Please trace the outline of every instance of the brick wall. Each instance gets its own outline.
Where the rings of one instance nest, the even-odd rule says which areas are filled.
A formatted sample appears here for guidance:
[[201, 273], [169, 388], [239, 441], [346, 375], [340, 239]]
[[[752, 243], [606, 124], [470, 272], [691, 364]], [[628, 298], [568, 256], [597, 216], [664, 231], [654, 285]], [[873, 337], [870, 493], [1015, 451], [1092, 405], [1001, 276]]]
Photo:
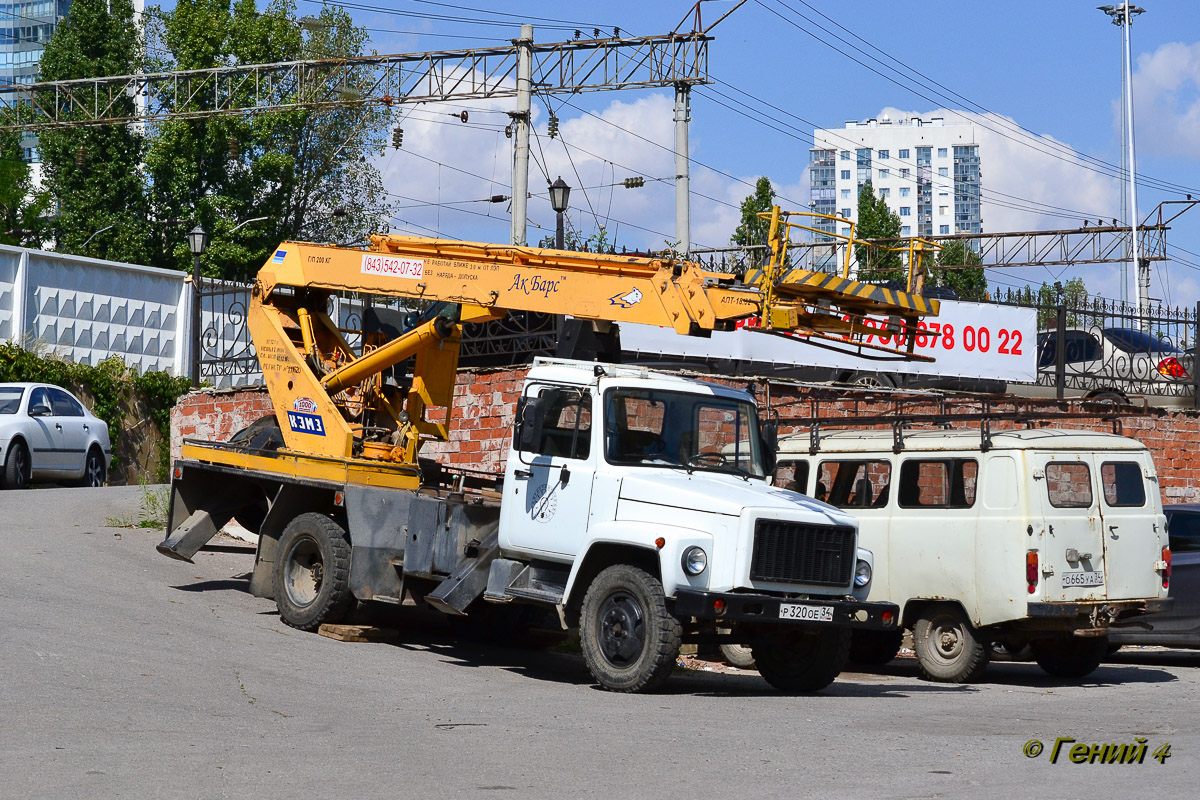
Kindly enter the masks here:
[[227, 441], [233, 434], [257, 420], [274, 412], [269, 397], [264, 387], [246, 387], [230, 389], [206, 389], [194, 390], [180, 399], [171, 412], [171, 454], [173, 459], [179, 457], [183, 438], [195, 438], [212, 441]]
[[[461, 371], [450, 421], [451, 441], [426, 444], [421, 452], [450, 466], [498, 473], [504, 469], [509, 435], [525, 369]], [[1194, 412], [1154, 410], [1147, 415], [1123, 420], [1123, 434], [1144, 442], [1151, 451], [1157, 465], [1164, 503], [1200, 502], [1200, 415]], [[183, 397], [172, 412], [172, 455], [177, 458], [183, 436], [223, 441], [252, 422], [273, 412], [264, 388], [226, 390], [199, 390]], [[878, 402], [878, 395], [848, 390], [840, 399], [814, 401], [805, 387], [771, 384], [768, 403], [782, 417], [840, 418], [848, 415], [885, 413], [891, 406]], [[1063, 421], [1058, 427], [1111, 433], [1111, 424], [1100, 421]], [[910, 408], [915, 413], [935, 411], [933, 404], [915, 397]], [[767, 405], [768, 393], [761, 382], [757, 389], [759, 404]], [[782, 424], [781, 433], [799, 432], [805, 429]], [[1015, 426], [1009, 423], [993, 423], [993, 431]], [[746, 381], [722, 380], [729, 385], [746, 387]], [[1007, 410], [1001, 404], [995, 410]]]

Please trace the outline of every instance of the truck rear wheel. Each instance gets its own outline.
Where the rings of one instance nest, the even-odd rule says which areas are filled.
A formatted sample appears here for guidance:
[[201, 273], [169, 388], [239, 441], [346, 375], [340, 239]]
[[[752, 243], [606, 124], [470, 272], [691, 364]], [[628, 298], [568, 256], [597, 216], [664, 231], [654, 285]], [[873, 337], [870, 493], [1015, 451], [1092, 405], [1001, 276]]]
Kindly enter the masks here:
[[848, 662], [851, 639], [850, 628], [838, 627], [805, 634], [793, 631], [781, 631], [768, 636], [755, 643], [752, 649], [756, 666], [763, 678], [773, 687], [783, 692], [817, 692], [834, 681]]
[[604, 569], [589, 585], [583, 601], [580, 620], [580, 641], [585, 661], [593, 677], [607, 690], [622, 692], [640, 692], [657, 688], [667, 679], [675, 666], [681, 643], [681, 624], [668, 610], [661, 582], [645, 571], [631, 565], [619, 564]]
[[923, 611], [913, 627], [914, 648], [922, 676], [931, 681], [951, 683], [963, 683], [975, 681], [981, 677], [990, 659], [990, 642], [986, 642], [958, 609], [950, 606], [934, 606]]
[[318, 513], [305, 513], [294, 518], [283, 531], [278, 548], [279, 557], [275, 564], [276, 600], [281, 619], [290, 626], [307, 631], [315, 630], [325, 623], [334, 623], [343, 619], [352, 607], [354, 599], [348, 585], [351, 548], [345, 530], [330, 518]]
[[1034, 640], [1030, 644], [1035, 660], [1042, 669], [1051, 676], [1062, 678], [1081, 678], [1093, 672], [1100, 664], [1107, 653], [1109, 644], [1107, 637], [1097, 637], [1081, 638], [1067, 635], [1053, 638]]

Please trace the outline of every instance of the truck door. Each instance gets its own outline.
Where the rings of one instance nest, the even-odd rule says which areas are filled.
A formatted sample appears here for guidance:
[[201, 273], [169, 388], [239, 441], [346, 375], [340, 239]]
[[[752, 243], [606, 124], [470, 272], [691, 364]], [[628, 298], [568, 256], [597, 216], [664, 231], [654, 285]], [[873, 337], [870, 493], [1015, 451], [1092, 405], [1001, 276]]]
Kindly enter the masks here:
[[516, 441], [508, 463], [501, 512], [499, 540], [502, 547], [534, 556], [565, 557], [556, 560], [566, 560], [575, 555], [587, 529], [597, 448], [593, 446], [592, 397], [588, 388], [540, 385], [534, 384], [527, 389], [528, 394], [540, 397], [546, 402], [546, 416], [540, 439], [533, 451], [519, 451]]
[[1165, 520], [1159, 507], [1157, 481], [1150, 479], [1154, 475], [1148, 456], [1134, 452], [1098, 453], [1094, 456], [1100, 481], [1107, 598], [1111, 600], [1153, 597], [1161, 590], [1161, 574], [1154, 569], [1166, 544], [1164, 534]]
[[[1040, 499], [1046, 534], [1039, 554], [1040, 580], [1044, 583], [1045, 598], [1049, 601], [1071, 601], [1104, 599], [1106, 590], [1104, 546], [1094, 461], [1089, 455], [1074, 453], [1043, 453], [1031, 453], [1035, 492], [1041, 483]], [[1054, 568], [1052, 574], [1046, 574], [1047, 566]]]

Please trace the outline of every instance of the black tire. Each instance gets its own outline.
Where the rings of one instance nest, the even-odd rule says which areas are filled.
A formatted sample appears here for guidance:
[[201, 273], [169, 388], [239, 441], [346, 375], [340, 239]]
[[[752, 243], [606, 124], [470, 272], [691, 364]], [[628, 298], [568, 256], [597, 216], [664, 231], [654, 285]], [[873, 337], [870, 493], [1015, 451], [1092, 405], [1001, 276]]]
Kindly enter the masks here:
[[325, 623], [335, 623], [345, 618], [355, 602], [348, 584], [351, 547], [344, 529], [330, 518], [318, 513], [305, 513], [294, 518], [283, 531], [277, 552], [279, 557], [274, 566], [276, 600], [281, 619], [290, 626], [307, 631], [315, 630]]
[[866, 666], [882, 666], [893, 660], [899, 652], [902, 644], [903, 634], [902, 630], [894, 631], [854, 631], [852, 635], [849, 659], [851, 663]]
[[28, 487], [31, 479], [32, 469], [28, 447], [20, 440], [13, 442], [10, 446], [6, 458], [3, 478], [4, 487], [10, 489], [24, 489]]
[[1128, 406], [1132, 404], [1128, 397], [1119, 391], [1113, 390], [1102, 390], [1089, 394], [1085, 399], [1086, 401], [1097, 404], [1106, 404], [1120, 406]]
[[895, 377], [885, 373], [863, 372], [853, 372], [848, 375], [843, 382], [855, 387], [867, 389], [891, 389], [896, 388], [897, 384]]
[[722, 644], [719, 648], [723, 659], [730, 665], [742, 669], [754, 669], [756, 665], [752, 647], [739, 644]]
[[236, 432], [230, 439], [230, 443], [241, 445], [251, 450], [274, 451], [283, 446], [283, 436], [276, 416], [270, 415], [261, 418], [250, 425]]
[[851, 632], [849, 628], [837, 627], [811, 632], [803, 632], [791, 630], [778, 631], [759, 640], [752, 648], [758, 671], [771, 686], [783, 692], [817, 692], [832, 683], [843, 670], [849, 658]]
[[103, 486], [107, 480], [106, 461], [102, 452], [98, 447], [94, 446], [88, 452], [85, 462], [84, 472], [77, 484], [82, 487], [98, 488]]
[[668, 610], [661, 582], [645, 571], [630, 565], [618, 564], [601, 571], [589, 586], [583, 600], [580, 622], [581, 647], [588, 669], [599, 684], [606, 689], [618, 692], [640, 692], [655, 689], [667, 679], [675, 666], [681, 643], [681, 624]]
[[1107, 637], [1094, 637], [1082, 638], [1066, 635], [1053, 638], [1036, 640], [1030, 642], [1034, 657], [1038, 664], [1047, 674], [1059, 678], [1082, 678], [1094, 671], [1106, 656], [1109, 645]]
[[979, 680], [990, 661], [991, 646], [967, 620], [959, 609], [949, 606], [934, 606], [923, 612], [913, 627], [914, 648], [922, 677], [931, 681], [950, 683], [965, 683]]

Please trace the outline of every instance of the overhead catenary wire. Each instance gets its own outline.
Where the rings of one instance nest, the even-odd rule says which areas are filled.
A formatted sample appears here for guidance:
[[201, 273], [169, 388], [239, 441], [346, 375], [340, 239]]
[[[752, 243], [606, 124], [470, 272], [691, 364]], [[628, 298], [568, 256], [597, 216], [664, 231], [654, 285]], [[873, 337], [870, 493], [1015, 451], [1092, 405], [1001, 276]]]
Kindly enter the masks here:
[[[932, 97], [864, 62], [771, 7], [761, 0], [755, 0], [756, 4], [772, 15], [887, 81], [932, 103], [955, 105], [954, 101], [942, 93], [925, 86], [919, 87], [933, 93]], [[1067, 151], [1084, 168], [1109, 177], [1121, 178], [1126, 174], [1120, 167], [1078, 152], [1064, 145], [1061, 152], [1045, 146], [1046, 139], [1030, 132], [1039, 145], [1032, 144], [1029, 135], [1014, 136], [990, 124], [984, 116], [978, 124], [1007, 139], [1046, 154], [1061, 158]], [[1192, 192], [1200, 194], [1200, 190], [1172, 183], [1139, 173], [1138, 177], [1146, 187], [1174, 193]], [[779, 0], [770, 0], [788, 11], [813, 24], [842, 41], [843, 39]], [[904, 77], [901, 73], [864, 53], [883, 68]]]

